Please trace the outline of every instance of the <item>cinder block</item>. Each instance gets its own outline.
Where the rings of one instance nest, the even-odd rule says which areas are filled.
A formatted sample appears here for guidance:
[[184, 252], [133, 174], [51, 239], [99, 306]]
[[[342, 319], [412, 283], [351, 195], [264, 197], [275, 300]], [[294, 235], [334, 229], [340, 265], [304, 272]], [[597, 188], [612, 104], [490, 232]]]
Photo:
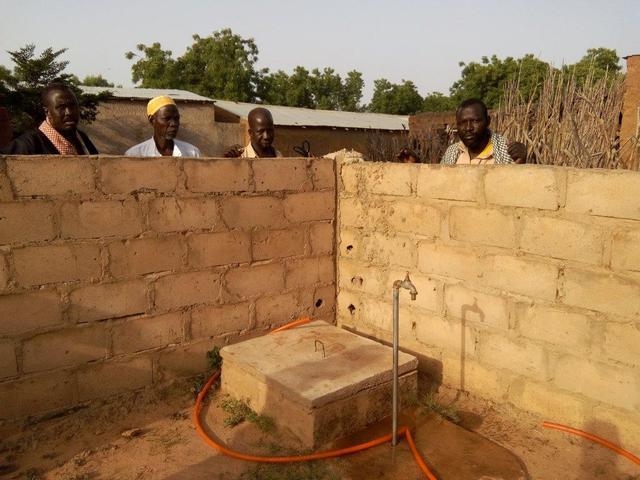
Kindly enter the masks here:
[[605, 336], [603, 346], [604, 351], [608, 358], [636, 367], [640, 367], [640, 350], [638, 347], [640, 344], [640, 322], [635, 322], [627, 324], [622, 324], [607, 322], [605, 328]]
[[0, 411], [0, 418], [11, 420], [24, 417], [37, 415], [71, 407], [74, 405], [75, 387], [76, 383], [71, 373], [67, 371], [61, 370], [42, 374], [30, 375], [13, 381], [0, 383], [0, 403], [2, 407]]
[[336, 299], [337, 306], [336, 317], [338, 325], [342, 326], [353, 327], [360, 324], [362, 319], [364, 316], [364, 303], [362, 294], [343, 290], [341, 289]]
[[258, 230], [253, 232], [252, 237], [252, 256], [254, 261], [303, 255], [305, 252], [305, 232], [303, 228], [298, 227], [284, 230]]
[[2, 292], [6, 287], [10, 279], [10, 274], [9, 267], [6, 260], [4, 255], [0, 255], [0, 292]]
[[256, 301], [256, 323], [258, 327], [281, 325], [310, 314], [313, 309], [313, 304], [312, 300], [308, 305], [302, 305], [297, 291], [283, 294], [261, 298]]
[[118, 360], [114, 360], [88, 365], [78, 372], [78, 398], [80, 402], [100, 398], [104, 398], [117, 394], [139, 389], [151, 384], [153, 380], [152, 371], [152, 361], [150, 357], [140, 355], [135, 357]]
[[286, 223], [282, 202], [279, 198], [262, 196], [258, 197], [240, 197], [234, 196], [223, 200], [222, 212], [223, 219], [228, 228], [242, 228], [263, 227], [276, 228], [284, 226]]
[[415, 191], [416, 187], [418, 169], [417, 165], [394, 163], [384, 163], [372, 162], [366, 164], [364, 170], [367, 190], [374, 194], [400, 196], [409, 196]]
[[335, 215], [335, 191], [325, 191], [323, 192], [316, 192], [296, 193], [287, 195], [284, 201], [284, 213], [287, 220], [294, 223], [299, 222], [323, 220], [332, 220]]
[[545, 350], [540, 346], [525, 339], [511, 339], [501, 335], [494, 334], [484, 331], [480, 333], [479, 344], [479, 355], [480, 359], [483, 363], [514, 372], [523, 377], [544, 381], [549, 377], [547, 356]]
[[630, 451], [637, 452], [640, 447], [640, 414], [600, 404], [594, 407], [591, 417], [586, 419], [585, 430], [592, 432], [605, 438], [611, 438], [611, 428], [615, 429], [618, 436], [617, 444]]
[[[434, 314], [425, 314], [416, 319], [415, 335], [418, 341], [423, 344], [458, 353], [464, 356], [473, 356], [477, 354], [478, 344], [478, 335], [469, 325], [453, 320], [448, 320]], [[400, 317], [402, 320], [402, 312]]]
[[485, 198], [488, 203], [509, 206], [534, 208], [548, 210], [557, 210], [559, 203], [559, 188], [556, 175], [556, 169], [552, 167], [514, 165], [487, 169], [486, 175], [484, 179]]
[[434, 238], [440, 236], [440, 229], [441, 215], [439, 210], [432, 206], [414, 201], [397, 201], [392, 203], [387, 219], [391, 227], [398, 232], [422, 235], [429, 238]]
[[314, 188], [316, 190], [335, 189], [336, 185], [335, 162], [334, 160], [325, 158], [313, 158], [311, 165], [311, 170]]
[[313, 302], [315, 307], [311, 316], [315, 319], [319, 319], [328, 316], [330, 318], [329, 323], [335, 323], [336, 293], [336, 286], [333, 284], [331, 285], [316, 287], [314, 293]]
[[640, 313], [640, 285], [636, 282], [612, 274], [600, 273], [570, 269], [566, 269], [564, 279], [564, 294], [563, 303], [607, 313], [629, 317], [634, 317]]
[[567, 311], [556, 308], [537, 305], [523, 307], [519, 312], [519, 331], [526, 337], [536, 340], [542, 341], [554, 346], [564, 347], [573, 351], [588, 351], [592, 335], [590, 324], [590, 318], [586, 315]]
[[4, 173], [0, 171], [0, 202], [12, 202], [15, 198], [9, 177]]
[[[433, 312], [437, 312], [441, 311], [443, 286], [441, 281], [413, 272], [409, 272], [411, 281], [416, 287], [418, 294], [415, 301], [411, 301], [409, 293], [406, 289], [400, 291], [401, 302], [405, 302], [413, 308], [425, 309]], [[400, 269], [390, 271], [381, 294], [388, 299], [392, 298], [392, 288], [394, 281], [404, 279], [408, 271]]]
[[342, 258], [349, 258], [353, 259], [360, 258], [363, 250], [364, 234], [358, 230], [348, 229], [343, 227], [338, 229], [336, 233], [337, 233], [339, 244], [339, 256]]
[[94, 169], [93, 160], [76, 156], [72, 157], [50, 156], [42, 158], [25, 158], [7, 159], [7, 171], [13, 183], [17, 196], [73, 195], [93, 193], [95, 189]]
[[164, 276], [158, 279], [155, 283], [155, 308], [160, 311], [165, 310], [179, 309], [185, 307], [198, 304], [207, 304], [216, 303], [220, 300], [221, 288], [221, 282], [220, 273], [209, 271], [194, 272], [182, 273]]
[[485, 258], [483, 262], [483, 275], [480, 282], [487, 285], [507, 291], [549, 300], [555, 300], [557, 291], [558, 267], [550, 264], [528, 260], [522, 258], [505, 255], [493, 255]]
[[135, 191], [152, 190], [159, 192], [172, 192], [176, 190], [178, 184], [179, 168], [179, 160], [173, 157], [163, 157], [161, 158], [105, 158], [100, 160], [100, 169], [101, 189], [103, 193], [118, 193], [127, 194]]
[[0, 341], [0, 379], [17, 375], [18, 371], [17, 367], [16, 358], [15, 346], [13, 342], [7, 341]]
[[329, 255], [334, 253], [335, 223], [331, 221], [332, 222], [321, 222], [315, 223], [310, 226], [310, 233], [311, 253], [314, 255]]
[[180, 236], [173, 236], [159, 239], [149, 238], [137, 239], [111, 243], [108, 247], [110, 260], [109, 265], [110, 271], [115, 277], [120, 278], [133, 276], [155, 272], [178, 270], [183, 264], [183, 259], [186, 255], [186, 249]]
[[221, 265], [251, 262], [251, 246], [250, 233], [238, 230], [229, 232], [196, 234], [188, 237], [189, 257], [189, 266], [196, 268], [200, 268]]
[[250, 327], [249, 316], [249, 302], [217, 306], [205, 306], [199, 307], [192, 311], [191, 318], [191, 339], [198, 339], [221, 336], [240, 332], [246, 330]]
[[570, 425], [580, 425], [589, 414], [590, 407], [589, 402], [586, 398], [558, 389], [547, 383], [542, 383], [526, 380], [520, 393], [512, 393], [509, 398], [516, 406], [527, 411], [533, 412], [549, 419], [562, 423]]
[[637, 372], [632, 369], [617, 367], [611, 365], [587, 361], [583, 358], [575, 357], [566, 355], [559, 360], [554, 373], [554, 383], [559, 387], [569, 391], [582, 394], [589, 398], [633, 411], [638, 408], [640, 396], [640, 385]]
[[[362, 299], [362, 314], [359, 326], [365, 327], [365, 331], [384, 341], [390, 341], [393, 327], [393, 312], [392, 301], [388, 298], [382, 301], [367, 297]], [[399, 336], [401, 344], [406, 348], [410, 345], [416, 345], [416, 330], [419, 323], [426, 323], [430, 322], [430, 313], [419, 312], [409, 306], [409, 301], [401, 307], [399, 319]]]
[[193, 192], [242, 192], [251, 190], [250, 184], [251, 172], [249, 162], [245, 159], [217, 159], [213, 160], [209, 159], [205, 160], [199, 159], [184, 159], [184, 169], [187, 179], [187, 189]]
[[258, 158], [253, 160], [252, 164], [254, 173], [255, 186], [257, 191], [269, 191], [288, 190], [301, 191], [310, 190], [312, 185], [310, 177], [307, 174], [307, 159]]
[[592, 169], [575, 169], [568, 172], [566, 211], [602, 216], [640, 220], [640, 198], [636, 193], [640, 188], [640, 176], [637, 172], [612, 170], [600, 171]]
[[324, 256], [322, 257], [316, 257], [297, 260], [291, 260], [287, 262], [286, 275], [286, 285], [287, 289], [295, 289], [322, 284], [335, 283], [335, 266], [333, 256]]
[[386, 292], [391, 292], [391, 286], [389, 275], [385, 270], [346, 258], [340, 258], [338, 264], [338, 279], [341, 290], [348, 290], [365, 293], [373, 297], [383, 296]]
[[148, 349], [168, 346], [180, 343], [184, 337], [183, 332], [184, 314], [180, 312], [166, 314], [157, 316], [126, 319], [119, 321], [112, 326], [112, 347], [114, 355], [137, 352]]
[[392, 265], [402, 267], [411, 268], [416, 265], [418, 250], [416, 246], [417, 241], [410, 236], [405, 236], [399, 235], [394, 237], [388, 236], [383, 233], [373, 233], [362, 242], [361, 258], [375, 265]]
[[616, 232], [613, 237], [613, 242], [611, 254], [611, 265], [614, 269], [625, 270], [640, 271], [640, 230], [628, 231]]
[[157, 232], [178, 232], [205, 229], [216, 229], [221, 227], [221, 223], [217, 209], [217, 203], [216, 199], [210, 198], [187, 198], [183, 199], [172, 197], [162, 197], [154, 199], [150, 202], [149, 211], [149, 224], [151, 228]]
[[139, 204], [133, 200], [123, 201], [94, 201], [66, 203], [61, 207], [61, 230], [63, 238], [98, 238], [116, 236], [128, 236], [140, 234], [143, 230], [143, 224], [142, 215]]
[[449, 222], [450, 234], [453, 239], [461, 241], [508, 248], [515, 246], [516, 230], [515, 217], [511, 214], [493, 209], [482, 209], [459, 207], [453, 206], [450, 211]]
[[100, 248], [96, 245], [84, 244], [67, 244], [63, 245], [49, 245], [37, 247], [26, 247], [13, 250], [16, 279], [19, 285], [26, 287], [51, 283], [64, 282], [79, 280], [95, 280], [100, 278], [101, 274]]
[[419, 198], [427, 198], [451, 200], [472, 201], [477, 201], [479, 194], [479, 186], [483, 169], [472, 166], [457, 166], [453, 167], [441, 166], [430, 166], [422, 165], [419, 170], [417, 192]]
[[487, 325], [506, 330], [510, 327], [508, 301], [504, 296], [498, 296], [480, 292], [469, 289], [461, 285], [444, 285], [445, 295], [446, 312], [448, 316]]
[[284, 266], [280, 263], [273, 263], [271, 264], [261, 265], [249, 267], [243, 267], [231, 269], [225, 276], [225, 282], [227, 290], [234, 301], [241, 300], [252, 297], [278, 293], [284, 289]]
[[55, 291], [42, 291], [37, 292], [0, 296], [0, 336], [16, 336], [29, 331], [62, 323], [62, 308], [60, 294]]
[[467, 249], [451, 247], [424, 242], [421, 242], [418, 246], [418, 269], [423, 273], [432, 274], [465, 280], [474, 280], [481, 276], [482, 271], [481, 258]]
[[518, 376], [509, 371], [482, 364], [470, 357], [461, 359], [459, 355], [445, 352], [442, 357], [442, 382], [462, 391], [470, 392], [483, 398], [491, 400], [502, 404], [510, 400], [509, 394]]
[[600, 264], [602, 259], [605, 235], [603, 231], [596, 226], [553, 217], [527, 216], [524, 220], [524, 224], [520, 246], [522, 250], [536, 254], [549, 257], [573, 260], [586, 263]]
[[71, 320], [75, 322], [84, 322], [128, 316], [143, 313], [147, 310], [148, 306], [146, 285], [143, 280], [134, 280], [109, 284], [85, 286], [72, 291], [70, 295], [70, 304], [69, 315]]
[[23, 344], [23, 370], [27, 373], [77, 365], [105, 357], [108, 352], [108, 334], [104, 324], [96, 324], [89, 326], [77, 326], [39, 335], [26, 340]]
[[340, 167], [340, 178], [345, 193], [357, 193], [360, 186], [363, 182], [362, 178], [364, 177], [364, 165], [361, 163], [343, 163]]
[[49, 240], [53, 239], [56, 235], [56, 230], [54, 226], [54, 215], [53, 206], [50, 202], [33, 201], [28, 202], [16, 203], [0, 203], [0, 244], [21, 243]]
[[339, 199], [339, 212], [338, 216], [341, 227], [353, 227], [361, 229], [372, 230], [376, 230], [376, 218], [381, 209], [375, 208], [365, 208], [365, 206], [359, 198], [355, 197]]

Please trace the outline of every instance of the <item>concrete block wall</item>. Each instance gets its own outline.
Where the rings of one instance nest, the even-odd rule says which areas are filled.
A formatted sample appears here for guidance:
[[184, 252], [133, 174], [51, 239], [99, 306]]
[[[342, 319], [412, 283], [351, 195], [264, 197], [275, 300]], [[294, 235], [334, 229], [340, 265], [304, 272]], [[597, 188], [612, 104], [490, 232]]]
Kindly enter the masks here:
[[345, 161], [339, 164], [338, 239], [338, 324], [388, 342], [391, 338], [391, 285], [408, 271], [420, 294], [413, 303], [405, 290], [401, 294], [400, 319], [402, 348], [418, 355], [433, 380], [502, 403], [507, 403], [543, 415], [546, 419], [591, 430], [636, 449], [640, 446], [640, 194], [640, 172], [531, 166], [457, 167]]
[[212, 347], [285, 323], [302, 314], [333, 321], [335, 300], [334, 263], [335, 174], [333, 161], [325, 159], [281, 159], [275, 160], [90, 157], [0, 157], [0, 406], [0, 418], [16, 418], [68, 408], [86, 401], [206, 371], [206, 353]]

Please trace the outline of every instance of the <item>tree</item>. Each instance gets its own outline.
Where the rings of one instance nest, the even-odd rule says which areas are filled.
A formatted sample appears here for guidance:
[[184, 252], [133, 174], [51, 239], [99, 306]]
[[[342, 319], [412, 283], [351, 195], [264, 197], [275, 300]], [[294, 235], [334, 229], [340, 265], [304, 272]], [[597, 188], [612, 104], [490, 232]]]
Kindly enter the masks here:
[[457, 108], [458, 102], [450, 96], [446, 96], [440, 92], [433, 92], [425, 96], [422, 107], [422, 111], [431, 112], [437, 112], [452, 111]]
[[482, 56], [480, 63], [472, 62], [468, 64], [461, 62], [459, 66], [463, 67], [460, 80], [456, 81], [450, 89], [451, 97], [455, 99], [455, 103], [470, 98], [478, 98], [484, 101], [489, 108], [497, 107], [504, 92], [504, 88], [508, 82], [519, 79], [520, 89], [526, 99], [536, 91], [536, 87], [550, 67], [548, 63], [540, 60], [531, 54], [527, 54], [519, 59], [508, 57], [502, 60], [495, 55], [490, 57]]
[[418, 113], [422, 108], [423, 101], [413, 81], [403, 80], [401, 84], [394, 84], [383, 78], [374, 81], [374, 91], [371, 102], [368, 107], [370, 111], [379, 113], [398, 114], [408, 115]]
[[[194, 42], [181, 57], [174, 59], [170, 50], [163, 50], [160, 43], [156, 42], [149, 46], [140, 43], [136, 49], [143, 54], [132, 66], [132, 81], [146, 88], [182, 88], [209, 97], [238, 101], [250, 102], [255, 100], [257, 87], [261, 74], [255, 67], [258, 57], [258, 49], [253, 39], [245, 39], [228, 29], [222, 29], [207, 37], [193, 36]], [[132, 52], [125, 53], [126, 59], [132, 59], [138, 55]]]
[[91, 75], [85, 76], [84, 80], [80, 84], [84, 86], [110, 87], [115, 87], [115, 85], [107, 80], [99, 74], [97, 75]]
[[590, 73], [596, 81], [606, 76], [613, 80], [621, 71], [620, 59], [616, 50], [605, 48], [593, 48], [587, 50], [587, 52], [579, 61], [574, 64], [563, 67], [563, 73], [573, 73], [578, 84], [582, 85]]
[[26, 130], [35, 126], [45, 119], [40, 100], [40, 93], [45, 86], [55, 81], [65, 82], [74, 92], [80, 105], [81, 118], [89, 123], [96, 119], [98, 103], [110, 97], [108, 92], [96, 95], [84, 94], [78, 86], [78, 78], [74, 75], [63, 72], [69, 63], [58, 59], [67, 49], [54, 50], [49, 47], [36, 57], [34, 44], [29, 44], [17, 50], [8, 52], [14, 64], [13, 72], [3, 67], [0, 71], [0, 102], [6, 106], [11, 118], [14, 134], [18, 135]]

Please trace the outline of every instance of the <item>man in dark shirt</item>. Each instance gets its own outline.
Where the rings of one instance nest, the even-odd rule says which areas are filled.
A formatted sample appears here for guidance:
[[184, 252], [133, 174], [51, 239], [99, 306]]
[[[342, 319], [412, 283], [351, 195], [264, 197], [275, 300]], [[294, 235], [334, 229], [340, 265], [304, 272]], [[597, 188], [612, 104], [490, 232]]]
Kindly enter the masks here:
[[97, 150], [90, 140], [87, 135], [77, 129], [77, 125], [80, 119], [80, 110], [78, 102], [72, 90], [66, 84], [57, 82], [46, 86], [41, 95], [41, 101], [46, 118], [37, 129], [30, 130], [15, 139], [2, 149], [0, 153], [20, 155], [38, 155], [42, 154], [55, 155], [59, 154], [68, 155], [77, 155], [98, 154]]

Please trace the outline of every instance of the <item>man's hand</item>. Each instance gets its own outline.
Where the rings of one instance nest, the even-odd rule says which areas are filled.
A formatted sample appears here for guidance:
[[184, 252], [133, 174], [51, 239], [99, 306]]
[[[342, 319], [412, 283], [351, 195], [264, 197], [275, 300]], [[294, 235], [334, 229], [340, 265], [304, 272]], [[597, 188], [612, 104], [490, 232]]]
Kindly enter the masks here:
[[238, 145], [233, 145], [225, 152], [224, 157], [227, 158], [239, 158], [242, 154], [244, 149], [242, 146]]
[[516, 164], [522, 164], [526, 162], [527, 155], [527, 151], [525, 145], [520, 142], [510, 142], [508, 145], [508, 152], [510, 156]]

